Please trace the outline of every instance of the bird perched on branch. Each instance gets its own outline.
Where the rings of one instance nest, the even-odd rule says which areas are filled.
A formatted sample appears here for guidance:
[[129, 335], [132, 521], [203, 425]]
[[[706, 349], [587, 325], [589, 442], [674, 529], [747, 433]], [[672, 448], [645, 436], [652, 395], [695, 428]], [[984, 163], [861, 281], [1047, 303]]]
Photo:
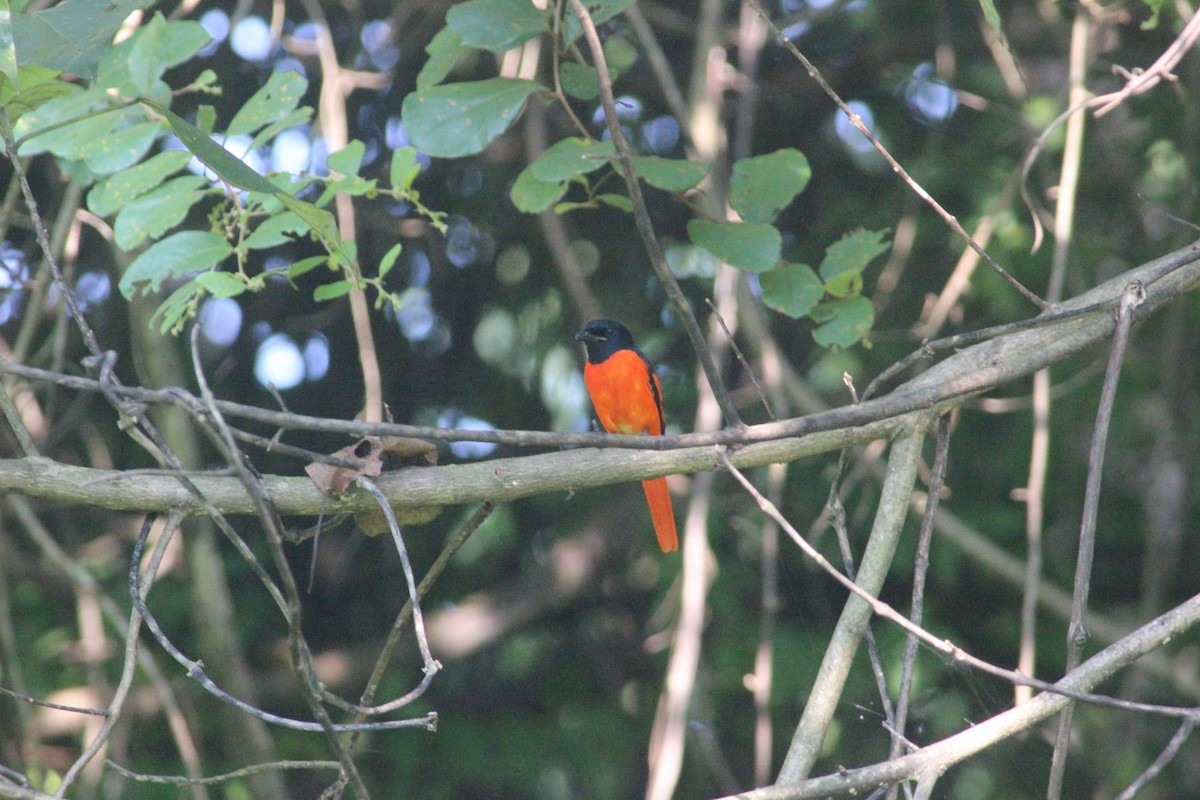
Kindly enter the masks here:
[[[575, 338], [585, 344], [587, 360], [584, 370], [584, 380], [600, 423], [610, 433], [659, 436], [663, 434], [665, 422], [660, 384], [646, 357], [637, 347], [629, 330], [619, 322], [603, 319], [590, 321]], [[678, 538], [666, 478], [660, 477], [642, 482], [658, 541], [663, 553], [678, 549]]]

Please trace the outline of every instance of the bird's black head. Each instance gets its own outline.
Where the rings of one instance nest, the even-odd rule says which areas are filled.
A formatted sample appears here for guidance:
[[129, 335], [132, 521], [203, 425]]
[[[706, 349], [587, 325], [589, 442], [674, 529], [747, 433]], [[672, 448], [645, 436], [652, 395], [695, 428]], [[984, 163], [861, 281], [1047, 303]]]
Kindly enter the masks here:
[[619, 350], [628, 349], [637, 351], [632, 335], [626, 327], [620, 323], [612, 320], [601, 319], [588, 322], [574, 339], [585, 343], [588, 361], [593, 364], [602, 363]]

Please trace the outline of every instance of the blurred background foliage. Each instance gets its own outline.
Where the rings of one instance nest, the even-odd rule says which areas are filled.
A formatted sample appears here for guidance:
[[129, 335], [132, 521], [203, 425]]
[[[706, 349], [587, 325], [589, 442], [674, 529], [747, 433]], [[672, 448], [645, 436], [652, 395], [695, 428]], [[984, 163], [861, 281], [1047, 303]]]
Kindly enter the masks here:
[[[500, 507], [460, 551], [425, 603], [434, 653], [447, 667], [411, 712], [438, 711], [437, 734], [397, 731], [364, 735], [356, 751], [368, 785], [379, 797], [630, 798], [644, 793], [647, 748], [679, 603], [679, 557], [658, 554], [636, 485], [536, 497]], [[417, 151], [419, 202], [445, 217], [442, 231], [404, 199], [368, 194], [355, 199], [359, 261], [374, 266], [397, 241], [404, 246], [384, 288], [396, 299], [371, 315], [387, 404], [396, 422], [487, 429], [588, 430], [591, 416], [573, 336], [588, 316], [560, 270], [576, 270], [603, 314], [624, 320], [660, 371], [670, 432], [692, 431], [697, 396], [695, 359], [626, 211], [603, 206], [563, 214], [566, 242], [548, 241], [546, 220], [515, 209], [509, 194], [535, 146], [576, 134], [560, 106], [535, 98], [510, 130], [477, 155], [445, 160]], [[1031, 252], [1035, 232], [1013, 179], [1036, 138], [1066, 106], [1072, 20], [1083, 14], [1088, 32], [1087, 88], [1097, 94], [1121, 87], [1121, 73], [1151, 64], [1192, 14], [1185, 4], [1142, 4], [999, 3], [1004, 43], [975, 3], [786, 0], [762, 5], [916, 179], [970, 230], [991, 225], [990, 254], [1037, 294], [1046, 293], [1052, 246]], [[796, 147], [809, 161], [811, 182], [777, 219], [787, 261], [814, 265], [849, 230], [888, 231], [895, 245], [864, 274], [876, 321], [864, 344], [827, 350], [814, 343], [812, 320], [794, 320], [762, 306], [758, 277], [742, 272], [744, 313], [764, 320], [795, 374], [794, 414], [848, 402], [843, 372], [859, 386], [917, 346], [964, 245], [881, 161], [780, 43], [768, 35], [747, 77], [744, 30], [754, 13], [737, 2], [717, 2], [720, 50], [695, 59], [699, 1], [637, 3], [687, 101], [719, 97], [717, 135], [755, 155]], [[1109, 446], [1093, 588], [1094, 611], [1119, 628], [1133, 627], [1199, 590], [1184, 556], [1196, 542], [1196, 299], [1188, 295], [1138, 329], [1122, 380]], [[178, 95], [172, 108], [193, 122], [202, 103], [224, 124], [275, 74], [290, 69], [308, 78], [302, 105], [319, 106], [318, 10], [327, 22], [346, 81], [348, 135], [364, 144], [360, 176], [385, 179], [394, 152], [412, 144], [401, 112], [452, 3], [421, 0], [307, 3], [197, 3], [160, 10], [200, 22], [213, 40], [164, 76], [176, 88], [214, 72], [223, 93]], [[1188, 242], [1196, 209], [1198, 61], [1193, 53], [1179, 63], [1176, 80], [1087, 123], [1065, 297]], [[296, 413], [352, 419], [364, 404], [357, 345], [345, 301], [314, 302], [319, 272], [198, 305], [204, 365], [217, 396], [272, 407], [271, 383]], [[707, 523], [714, 573], [679, 798], [714, 796], [754, 786], [754, 707], [747, 687], [759, 634], [761, 513], [721, 475]], [[78, 705], [102, 705], [115, 678], [114, 632], [93, 639], [96, 595], [79, 591], [24, 533], [29, 522], [6, 506], [0, 535], [4, 686]], [[306, 716], [288, 662], [284, 625], [240, 558], [216, 543], [212, 562], [193, 543], [167, 563], [151, 604], [175, 642], [194, 657], [213, 658], [212, 621], [227, 621], [243, 690], [276, 713]], [[296, 574], [314, 576], [304, 600], [305, 629], [328, 687], [349, 698], [358, 695], [405, 595], [392, 543], [345, 524], [288, 551]], [[1023, 560], [1031, 427], [1028, 382], [969, 405], [956, 416], [944, 506], [1009, 560]], [[156, 300], [126, 302], [115, 288], [132, 255], [116, 249], [103, 222], [83, 221], [62, 257], [81, 305], [127, 383], [193, 385], [177, 365], [185, 344], [147, 325]], [[1021, 588], [985, 553], [935, 538], [925, 625], [984, 659], [1016, 665]], [[1043, 575], [1069, 591], [1103, 353], [1087, 353], [1055, 368]], [[781, 606], [773, 641], [773, 769], [778, 768], [845, 594], [787, 545], [778, 560]], [[27, 283], [40, 264], [28, 223], [7, 203], [0, 333], [8, 347], [26, 329], [25, 363], [77, 373], [84, 350], [53, 293], [33, 293]], [[1173, 722], [1080, 708], [1065, 796], [1111, 796], [1146, 767], [1172, 734]], [[630, 140], [640, 153], [684, 157], [689, 121], [676, 117], [634, 24], [621, 14], [601, 26]], [[920, 654], [908, 738], [929, 743], [1010, 707], [1011, 686]], [[44, 453], [64, 462], [128, 468], [152, 465], [120, 433], [102, 399], [37, 387], [47, 426], [38, 436]], [[96, 577], [99, 592], [126, 608], [125, 567], [138, 520], [85, 508], [34, 506], [57, 543]], [[937, 791], [946, 798], [1043, 796], [1050, 755], [1050, 727], [984, 753], [950, 772]], [[0, 762], [13, 769], [65, 771], [80, 749], [82, 726], [0, 697]], [[882, 760], [890, 743], [873, 678], [862, 650], [817, 771]], [[687, 238], [692, 211], [678, 196], [648, 189], [651, 218], [691, 306], [704, 319], [719, 265]], [[223, 772], [254, 759], [229, 729], [229, 714], [154, 651], [195, 732], [205, 773]], [[156, 694], [144, 688], [107, 757], [143, 773], [181, 773]], [[942, 332], [965, 331], [1032, 316], [1034, 309], [982, 266], [947, 312]], [[326, 137], [316, 120], [292, 126], [248, 153], [226, 146], [258, 171], [326, 173]], [[802, 532], [819, 521], [836, 458], [789, 464], [781, 508]], [[1195, 704], [1196, 641], [1183, 640], [1168, 655], [1183, 678], [1174, 686], [1130, 673], [1102, 690], [1156, 702]], [[843, 500], [853, 543], [864, 542], [878, 494], [876, 446], [856, 453]], [[44, 157], [28, 163], [45, 220], [79, 218], [81, 187]], [[437, 520], [404, 532], [419, 577], [472, 509], [448, 508]], [[1190, 743], [1141, 797], [1186, 797], [1200, 792], [1200, 749]], [[318, 797], [332, 773], [292, 772], [274, 786], [235, 780], [213, 795]], [[1064, 136], [1058, 128], [1029, 172], [1028, 189], [1047, 220], [1058, 188]], [[1064, 658], [1065, 619], [1044, 608], [1038, 624], [1038, 677], [1057, 678]], [[178, 797], [180, 789], [128, 782], [91, 772], [77, 796]], [[299, 236], [251, 255], [244, 268], [253, 277], [320, 252]], [[916, 525], [911, 524], [883, 599], [907, 609]], [[277, 756], [329, 758], [321, 736], [271, 731]], [[725, 365], [747, 421], [767, 419], [743, 369]], [[444, 462], [518, 454], [513, 448], [460, 442], [442, 450]], [[457, 63], [455, 79], [492, 77], [498, 59], [479, 50]], [[405, 693], [421, 666], [414, 656], [386, 676], [380, 697]], [[904, 638], [883, 624], [875, 629], [884, 665], [898, 665]], [[594, 138], [606, 135], [598, 99], [570, 102]], [[254, 452], [262, 473], [300, 474], [295, 459]], [[288, 442], [329, 452], [347, 443], [338, 437], [296, 433]], [[743, 94], [756, 91], [752, 130], [737, 132]], [[737, 337], [752, 358], [760, 346], [745, 323]], [[691, 478], [672, 479], [681, 515]], [[837, 564], [837, 543], [826, 531], [818, 545]], [[733, 158], [721, 149], [713, 173], [726, 176]], [[198, 441], [192, 463], [211, 466], [211, 453]], [[205, 214], [194, 210], [184, 227], [207, 230]], [[548, 57], [536, 76], [550, 82]]]

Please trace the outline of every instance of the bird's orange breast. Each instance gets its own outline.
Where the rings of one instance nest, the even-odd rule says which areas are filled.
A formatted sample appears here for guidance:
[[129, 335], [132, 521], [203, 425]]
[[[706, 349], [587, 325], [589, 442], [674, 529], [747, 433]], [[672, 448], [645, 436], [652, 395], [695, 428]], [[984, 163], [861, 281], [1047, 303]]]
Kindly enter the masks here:
[[605, 429], [611, 433], [661, 435], [663, 431], [663, 415], [661, 403], [661, 392], [657, 378], [640, 355], [632, 350], [620, 350], [599, 364], [586, 363], [584, 370], [584, 379], [598, 417]]

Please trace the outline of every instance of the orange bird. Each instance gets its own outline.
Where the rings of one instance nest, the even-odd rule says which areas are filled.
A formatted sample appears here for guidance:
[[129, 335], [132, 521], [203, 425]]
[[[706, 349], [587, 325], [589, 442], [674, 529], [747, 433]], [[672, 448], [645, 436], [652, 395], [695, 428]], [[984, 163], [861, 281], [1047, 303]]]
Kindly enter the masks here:
[[[584, 380], [597, 415], [605, 430], [611, 433], [630, 434], [663, 435], [664, 417], [660, 384], [646, 357], [636, 346], [630, 331], [618, 322], [603, 319], [589, 322], [575, 338], [585, 344], [588, 359], [584, 369]], [[678, 538], [666, 478], [660, 477], [642, 482], [659, 544], [664, 553], [678, 550]]]

